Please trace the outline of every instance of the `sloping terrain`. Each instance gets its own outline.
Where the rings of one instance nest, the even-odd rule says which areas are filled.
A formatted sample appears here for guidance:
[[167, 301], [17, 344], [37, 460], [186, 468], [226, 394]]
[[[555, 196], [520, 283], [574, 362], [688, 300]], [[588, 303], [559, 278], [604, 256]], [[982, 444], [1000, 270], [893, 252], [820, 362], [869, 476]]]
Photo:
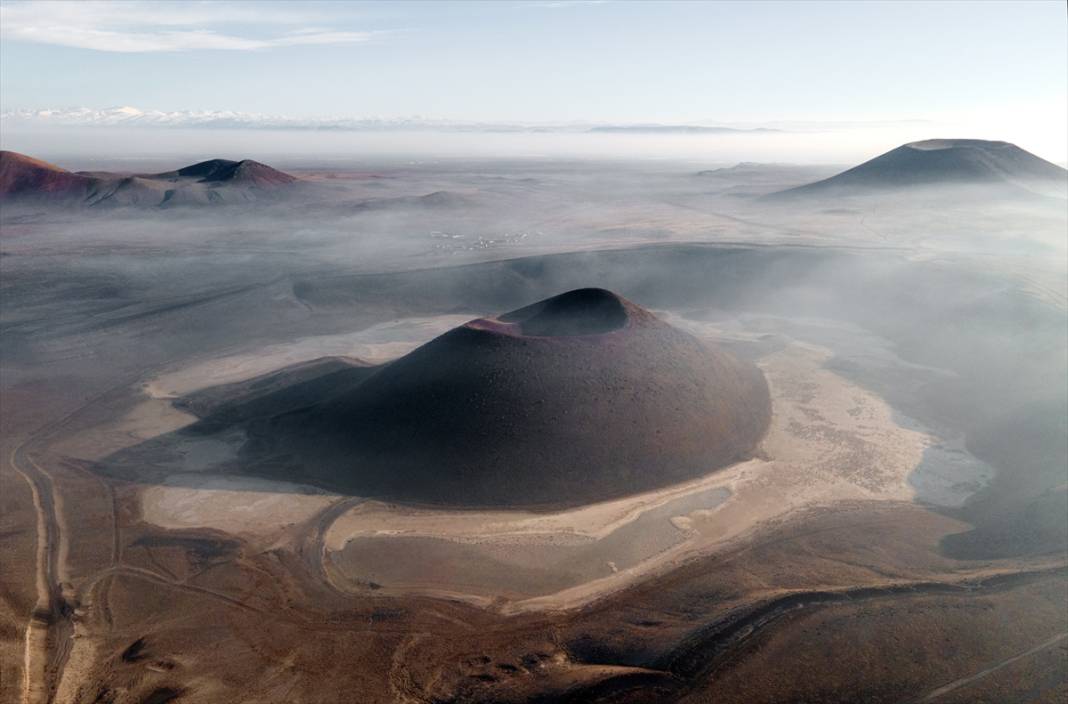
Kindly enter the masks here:
[[177, 171], [158, 174], [152, 177], [158, 180], [166, 180], [195, 179], [201, 183], [237, 184], [264, 187], [283, 185], [297, 181], [295, 177], [253, 160], [234, 161], [223, 159], [213, 159], [178, 169]]
[[695, 477], [747, 457], [766, 430], [770, 414], [768, 388], [759, 370], [726, 352], [705, 345], [630, 302], [602, 289], [579, 289], [495, 318], [474, 320], [439, 337], [378, 371], [351, 391], [300, 410], [281, 413], [250, 428], [249, 460], [291, 458], [278, 469], [287, 478], [346, 492], [423, 503], [458, 505], [572, 505], [642, 491]]
[[930, 139], [906, 144], [832, 177], [775, 194], [781, 196], [835, 195], [856, 192], [889, 190], [917, 186], [966, 186], [993, 187], [1011, 194], [1035, 188], [1064, 187], [1068, 184], [1068, 171], [1008, 142], [967, 139]]
[[218, 204], [270, 199], [281, 195], [288, 186], [297, 182], [296, 178], [259, 162], [248, 160], [236, 161], [213, 159], [169, 172], [150, 174], [131, 174], [104, 172], [70, 172], [59, 167], [15, 152], [0, 152], [0, 200], [10, 204], [29, 203], [36, 205], [107, 207], [168, 207], [177, 205]]
[[0, 199], [5, 200], [16, 197], [46, 197], [60, 201], [75, 200], [85, 198], [95, 183], [95, 178], [70, 172], [57, 166], [19, 153], [8, 151], [0, 151]]

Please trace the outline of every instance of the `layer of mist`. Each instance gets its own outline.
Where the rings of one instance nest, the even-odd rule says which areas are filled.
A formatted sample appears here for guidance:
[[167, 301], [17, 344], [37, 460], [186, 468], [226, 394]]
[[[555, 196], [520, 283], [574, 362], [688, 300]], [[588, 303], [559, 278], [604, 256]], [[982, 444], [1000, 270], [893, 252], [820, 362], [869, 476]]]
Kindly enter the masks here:
[[[67, 166], [80, 169], [98, 168], [100, 163], [113, 163], [119, 154], [126, 163], [153, 163], [152, 169], [173, 165], [175, 157], [188, 163], [213, 158], [251, 158], [283, 168], [312, 164], [330, 165], [369, 159], [385, 159], [421, 162], [439, 159], [582, 159], [675, 161], [722, 166], [747, 161], [840, 165], [858, 163], [897, 144], [959, 133], [958, 127], [923, 121], [884, 124], [814, 125], [764, 132], [709, 133], [615, 132], [540, 132], [535, 129], [522, 132], [447, 132], [431, 130], [374, 131], [152, 128], [5, 125], [0, 143], [3, 149], [26, 153], [53, 161], [72, 156], [79, 162]], [[1029, 143], [1026, 134], [1019, 135], [1019, 145], [1057, 163], [1065, 163], [1063, 144]], [[1006, 138], [1005, 132], [969, 131], [967, 137]]]
[[252, 204], [160, 209], [58, 209], [37, 205], [3, 208], [3, 386], [8, 390], [68, 376], [92, 380], [94, 360], [108, 359], [107, 377], [237, 349], [253, 352], [265, 345], [315, 335], [349, 332], [400, 317], [465, 313], [492, 314], [578, 287], [607, 287], [649, 307], [679, 312], [709, 310], [844, 320], [891, 340], [909, 362], [949, 370], [954, 380], [932, 390], [930, 407], [901, 409], [911, 417], [967, 435], [970, 450], [1010, 478], [976, 522], [993, 537], [951, 548], [981, 554], [1047, 548], [1059, 524], [1031, 525], [1028, 516], [1053, 517], [1061, 505], [1065, 407], [1065, 201], [1055, 196], [976, 199], [956, 186], [771, 204], [761, 196], [834, 174], [836, 168], [748, 164], [723, 169], [678, 163], [466, 159], [413, 164], [368, 160], [355, 164], [288, 169], [305, 185], [299, 197]]

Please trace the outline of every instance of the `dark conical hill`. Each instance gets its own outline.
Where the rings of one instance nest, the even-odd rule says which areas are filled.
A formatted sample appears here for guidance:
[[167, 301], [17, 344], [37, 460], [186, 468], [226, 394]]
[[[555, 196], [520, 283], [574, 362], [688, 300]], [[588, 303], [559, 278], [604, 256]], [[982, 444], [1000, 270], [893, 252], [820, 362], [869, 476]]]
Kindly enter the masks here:
[[669, 325], [642, 308], [608, 291], [581, 288], [495, 318], [476, 319], [439, 337], [377, 371], [354, 389], [299, 411], [281, 413], [253, 428], [249, 456], [287, 458], [298, 475], [289, 477], [348, 492], [410, 502], [470, 506], [548, 506], [581, 504], [651, 489], [689, 479], [750, 456], [769, 423], [770, 404], [767, 386], [758, 369]]
[[1011, 195], [1030, 185], [1068, 185], [1068, 171], [1008, 142], [967, 139], [933, 139], [908, 143], [832, 177], [775, 194], [779, 196], [830, 195], [898, 189], [913, 186], [979, 186], [989, 190], [1001, 188]]

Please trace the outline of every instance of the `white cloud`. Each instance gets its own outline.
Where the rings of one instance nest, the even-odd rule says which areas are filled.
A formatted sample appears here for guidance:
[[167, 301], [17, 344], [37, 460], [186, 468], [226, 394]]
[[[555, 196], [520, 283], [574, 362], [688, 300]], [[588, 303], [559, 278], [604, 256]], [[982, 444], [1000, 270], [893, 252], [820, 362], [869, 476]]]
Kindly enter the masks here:
[[542, 0], [544, 1], [531, 3], [535, 7], [554, 9], [561, 8], [595, 5], [607, 4], [610, 0]]
[[[332, 19], [349, 19], [331, 11], [334, 7], [345, 9], [344, 5], [319, 6], [311, 5], [293, 7], [283, 3], [169, 2], [66, 2], [62, 1], [36, 2], [19, 1], [0, 4], [0, 37], [6, 40], [24, 41], [119, 53], [172, 52], [198, 50], [258, 50], [289, 46], [337, 44], [365, 42], [376, 36], [376, 32], [323, 29]], [[247, 31], [254, 26], [266, 26], [275, 30], [266, 36]], [[232, 31], [219, 31], [219, 26], [228, 26]]]
[[[182, 128], [320, 130], [347, 130], [355, 131], [433, 129], [468, 131], [525, 131], [529, 129], [546, 129], [546, 125], [530, 125], [522, 123], [490, 123], [448, 120], [419, 117], [397, 117], [393, 118], [340, 116], [328, 117], [298, 117], [225, 110], [181, 111], [144, 110], [129, 106], [100, 109], [82, 107], [10, 110], [0, 113], [0, 124], [6, 128], [96, 127]], [[572, 131], [586, 129], [580, 125], [557, 125], [550, 128]]]
[[[553, 122], [457, 120], [417, 116], [399, 117], [380, 117], [343, 115], [325, 116], [297, 116], [255, 113], [231, 110], [181, 110], [169, 111], [124, 106], [107, 108], [71, 107], [8, 110], [0, 113], [0, 124], [7, 128], [94, 127], [255, 129], [371, 131], [424, 129], [429, 130], [495, 132], [563, 132], [582, 133], [596, 127], [633, 127], [636, 123], [622, 122]], [[933, 127], [937, 124], [926, 120], [814, 121], [736, 122], [705, 119], [685, 123], [691, 125], [734, 128], [738, 130], [769, 129], [776, 131], [796, 133], [840, 132]], [[643, 123], [647, 125], [671, 126], [658, 123]]]

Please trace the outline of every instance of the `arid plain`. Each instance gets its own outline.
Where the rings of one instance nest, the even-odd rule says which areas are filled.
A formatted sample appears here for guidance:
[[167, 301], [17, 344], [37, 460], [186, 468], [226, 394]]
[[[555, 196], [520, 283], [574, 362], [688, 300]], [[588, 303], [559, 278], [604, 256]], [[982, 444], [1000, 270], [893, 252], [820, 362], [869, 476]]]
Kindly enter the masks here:
[[[1058, 702], [1068, 694], [1068, 475], [1064, 193], [983, 180], [789, 191], [841, 171], [835, 167], [531, 160], [271, 164], [298, 179], [268, 193], [258, 164], [252, 181], [221, 184], [196, 176], [186, 203], [127, 174], [139, 198], [123, 201], [122, 179], [103, 178], [117, 205], [7, 201], [2, 222], [3, 305], [0, 628], [4, 701], [149, 703], [206, 701], [367, 702]], [[660, 483], [590, 462], [589, 498], [454, 506], [468, 479], [435, 464], [436, 495], [385, 482], [362, 492], [332, 484], [285, 442], [298, 420], [379, 407], [360, 390], [450, 331], [513, 329], [505, 312], [591, 286], [624, 296], [630, 321], [654, 319], [761, 374], [771, 411], [755, 445], [733, 460]], [[578, 436], [621, 442], [683, 412], [645, 398], [575, 422]], [[568, 485], [558, 453], [489, 464], [514, 486]], [[640, 408], [650, 423], [614, 427], [629, 408]], [[881, 172], [921, 168], [897, 154]], [[452, 415], [461, 428], [480, 406], [472, 402]], [[150, 185], [180, 173], [160, 163]], [[696, 369], [680, 354], [678, 376]]]

